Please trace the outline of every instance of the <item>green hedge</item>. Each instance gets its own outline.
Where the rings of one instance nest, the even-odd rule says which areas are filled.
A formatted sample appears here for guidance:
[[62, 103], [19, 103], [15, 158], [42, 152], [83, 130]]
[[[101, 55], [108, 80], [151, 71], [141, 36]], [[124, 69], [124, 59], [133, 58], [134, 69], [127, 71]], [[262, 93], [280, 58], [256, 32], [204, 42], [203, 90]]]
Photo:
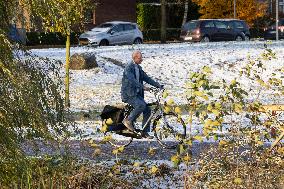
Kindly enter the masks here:
[[[156, 41], [160, 40], [161, 14], [160, 6], [149, 4], [138, 3], [137, 6], [137, 22], [139, 26], [143, 33], [144, 39], [144, 41]], [[181, 28], [183, 18], [184, 14], [184, 6], [181, 2], [181, 4], [172, 4], [168, 5], [166, 10], [167, 14], [167, 28]], [[198, 12], [198, 6], [190, 0], [189, 1], [189, 7], [187, 20], [199, 19], [200, 15]], [[167, 40], [178, 40], [179, 38], [180, 33], [180, 29], [168, 29], [167, 32]], [[179, 2], [177, 1], [172, 1], [175, 2]]]
[[[159, 41], [160, 39], [160, 30], [158, 29], [150, 29], [152, 30], [143, 31], [143, 35], [144, 41]], [[168, 29], [167, 32], [167, 40], [179, 40], [180, 33], [180, 29]]]
[[264, 36], [264, 30], [261, 28], [250, 28], [251, 39], [252, 38], [263, 38]]
[[[36, 32], [27, 32], [27, 44], [28, 46], [41, 45], [65, 45], [66, 39], [67, 38], [60, 33], [55, 32], [55, 33]], [[79, 41], [78, 40], [80, 33], [71, 33], [71, 44], [78, 44]]]

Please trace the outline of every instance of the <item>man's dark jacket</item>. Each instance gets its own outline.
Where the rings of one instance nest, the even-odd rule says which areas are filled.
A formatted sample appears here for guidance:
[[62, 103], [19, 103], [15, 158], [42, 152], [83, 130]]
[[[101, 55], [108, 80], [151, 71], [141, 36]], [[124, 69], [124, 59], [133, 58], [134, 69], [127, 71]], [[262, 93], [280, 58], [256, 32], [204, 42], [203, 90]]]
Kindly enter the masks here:
[[161, 87], [159, 83], [150, 78], [142, 69], [140, 65], [138, 65], [139, 71], [139, 82], [136, 78], [135, 69], [135, 63], [132, 61], [125, 67], [122, 80], [121, 95], [121, 97], [123, 102], [127, 102], [130, 99], [137, 96], [140, 96], [144, 98], [144, 94], [143, 81], [155, 87], [159, 88]]

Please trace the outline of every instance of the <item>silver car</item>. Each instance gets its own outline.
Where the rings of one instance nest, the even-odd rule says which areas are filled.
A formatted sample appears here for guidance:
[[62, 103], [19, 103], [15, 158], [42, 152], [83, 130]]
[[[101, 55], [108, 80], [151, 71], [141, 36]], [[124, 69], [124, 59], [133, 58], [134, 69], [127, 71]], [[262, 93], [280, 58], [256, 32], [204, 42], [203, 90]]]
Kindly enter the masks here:
[[85, 45], [104, 46], [110, 45], [125, 44], [139, 44], [143, 42], [143, 36], [136, 23], [126, 22], [116, 21], [112, 21], [114, 22], [107, 22], [100, 25], [80, 35], [79, 40], [80, 45]]

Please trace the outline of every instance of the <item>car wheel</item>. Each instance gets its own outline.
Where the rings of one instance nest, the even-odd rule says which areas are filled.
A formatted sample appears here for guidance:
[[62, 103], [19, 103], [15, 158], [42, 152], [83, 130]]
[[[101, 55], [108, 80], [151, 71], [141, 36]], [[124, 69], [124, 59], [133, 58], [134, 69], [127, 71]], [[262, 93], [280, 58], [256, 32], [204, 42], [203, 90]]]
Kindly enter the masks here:
[[201, 41], [202, 42], [210, 42], [210, 38], [208, 36], [204, 36]]
[[133, 43], [134, 44], [142, 44], [142, 40], [140, 38], [136, 38]]
[[245, 41], [250, 41], [250, 37], [246, 35], [245, 37]]
[[243, 41], [243, 38], [241, 36], [237, 36], [235, 40], [236, 41]]
[[108, 46], [109, 44], [109, 42], [105, 39], [103, 39], [99, 44], [99, 46]]

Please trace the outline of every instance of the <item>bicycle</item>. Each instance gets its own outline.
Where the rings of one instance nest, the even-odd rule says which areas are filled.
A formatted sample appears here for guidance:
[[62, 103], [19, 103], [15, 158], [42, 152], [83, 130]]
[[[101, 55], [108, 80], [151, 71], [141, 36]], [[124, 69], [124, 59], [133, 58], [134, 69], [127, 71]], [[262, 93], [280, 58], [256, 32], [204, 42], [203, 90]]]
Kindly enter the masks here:
[[[154, 136], [157, 140], [160, 145], [164, 148], [172, 149], [177, 147], [178, 145], [182, 143], [186, 135], [186, 125], [182, 118], [172, 111], [167, 113], [164, 112], [162, 103], [161, 102], [161, 97], [164, 90], [152, 88], [150, 88], [150, 92], [154, 94], [156, 101], [146, 105], [151, 107], [151, 114], [149, 118], [146, 123], [142, 127], [142, 129], [138, 129], [139, 125], [137, 121], [133, 123], [136, 132], [129, 131], [121, 122], [124, 118], [128, 116], [133, 109], [133, 107], [127, 104], [126, 106], [121, 109], [122, 113], [119, 119], [120, 121], [113, 126], [112, 125], [112, 129], [107, 129], [104, 133], [105, 137], [110, 144], [116, 147], [123, 147], [127, 146], [132, 142], [134, 138], [137, 139], [144, 139], [143, 132], [145, 129], [148, 122], [151, 122], [153, 131], [154, 131]], [[102, 119], [102, 125], [106, 125], [106, 119]]]

